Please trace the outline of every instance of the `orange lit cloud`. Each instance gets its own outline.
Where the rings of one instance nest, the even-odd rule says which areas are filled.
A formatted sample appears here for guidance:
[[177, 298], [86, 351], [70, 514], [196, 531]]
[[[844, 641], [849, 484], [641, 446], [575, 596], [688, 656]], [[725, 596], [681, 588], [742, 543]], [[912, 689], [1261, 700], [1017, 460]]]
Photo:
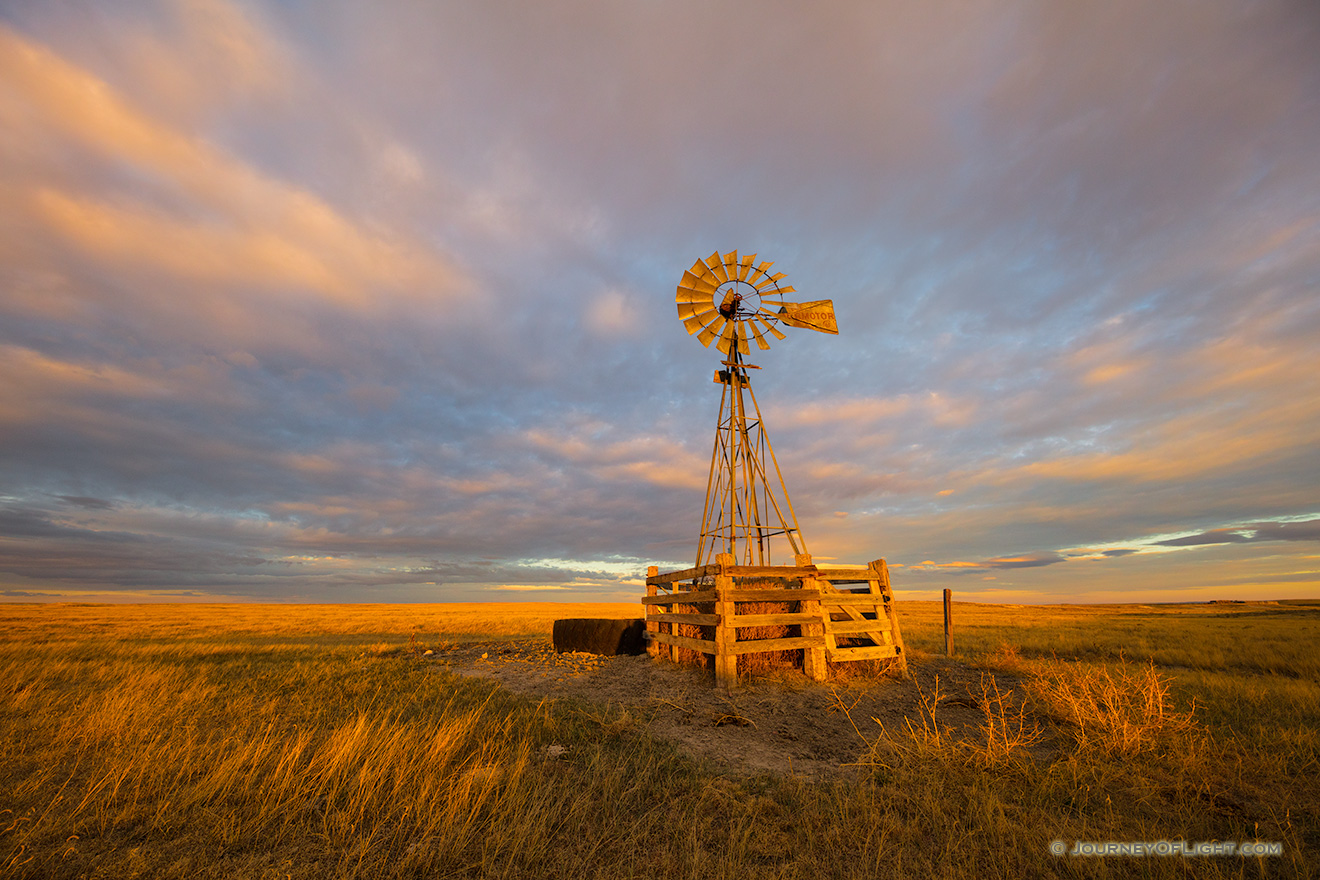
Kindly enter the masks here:
[[[381, 305], [381, 293], [413, 300], [438, 297], [457, 299], [471, 286], [452, 263], [412, 241], [368, 231], [312, 193], [266, 175], [203, 140], [144, 113], [105, 82], [5, 28], [0, 28], [0, 79], [9, 87], [0, 109], [13, 134], [35, 144], [64, 141], [108, 160], [134, 166], [158, 187], [162, 197], [149, 201], [124, 198], [122, 193], [97, 198], [71, 191], [58, 179], [13, 181], [8, 186], [26, 193], [14, 207], [55, 236], [110, 266], [164, 274], [180, 281], [258, 288], [266, 292], [307, 291], [339, 306], [358, 310]], [[183, 208], [166, 209], [161, 205], [183, 199]]]

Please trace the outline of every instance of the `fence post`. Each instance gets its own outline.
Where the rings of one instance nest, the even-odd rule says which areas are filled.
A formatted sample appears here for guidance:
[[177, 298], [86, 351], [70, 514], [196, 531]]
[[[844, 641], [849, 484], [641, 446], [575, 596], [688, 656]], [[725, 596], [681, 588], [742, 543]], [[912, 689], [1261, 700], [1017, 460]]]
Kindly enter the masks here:
[[[804, 600], [799, 603], [799, 612], [814, 614], [821, 618], [821, 622], [802, 624], [800, 633], [805, 637], [820, 637], [820, 646], [803, 648], [803, 670], [807, 677], [815, 681], [824, 681], [827, 676], [827, 667], [824, 643], [825, 630], [822, 614], [822, 606], [819, 600]], [[803, 576], [800, 581], [802, 589], [820, 591], [821, 583], [813, 577]], [[813, 566], [811, 554], [796, 554], [794, 565], [798, 568], [807, 568]]]
[[[660, 654], [661, 645], [658, 640], [653, 639], [651, 635], [659, 632], [659, 623], [651, 620], [651, 616], [655, 611], [657, 606], [646, 604], [644, 609], [646, 621], [645, 626], [647, 634], [646, 651], [651, 658], [657, 658]], [[657, 566], [648, 566], [647, 573], [646, 595], [651, 598], [657, 595], [657, 586], [649, 581], [651, 577], [658, 575], [659, 571]]]
[[944, 627], [945, 655], [951, 657], [953, 654], [953, 647], [951, 625], [951, 589], [945, 588], [943, 592]]
[[731, 688], [737, 684], [737, 656], [733, 651], [737, 633], [732, 623], [736, 613], [736, 603], [728, 598], [733, 588], [733, 577], [726, 572], [735, 562], [734, 554], [718, 554], [715, 559], [721, 570], [715, 579], [716, 600], [714, 610], [719, 619], [715, 627], [715, 656], [714, 660], [716, 685], [720, 687]]

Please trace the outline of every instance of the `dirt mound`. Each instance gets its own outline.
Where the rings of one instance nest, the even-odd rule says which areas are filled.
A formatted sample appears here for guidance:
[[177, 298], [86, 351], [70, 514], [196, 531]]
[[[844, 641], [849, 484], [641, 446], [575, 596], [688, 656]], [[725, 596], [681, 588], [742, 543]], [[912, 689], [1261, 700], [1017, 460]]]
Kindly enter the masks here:
[[[922, 697], [929, 699], [939, 692], [938, 722], [955, 736], [976, 736], [984, 719], [979, 700], [982, 671], [945, 658], [909, 659], [911, 680], [855, 675], [815, 684], [793, 670], [748, 678], [731, 693], [715, 687], [710, 671], [642, 656], [601, 656], [583, 653], [558, 654], [542, 639], [494, 644], [466, 644], [436, 656], [458, 674], [492, 678], [513, 692], [536, 697], [565, 697], [635, 709], [653, 735], [673, 741], [691, 754], [705, 756], [736, 773], [792, 773], [817, 778], [848, 771], [884, 727], [892, 732], [904, 729], [906, 720], [920, 727]], [[996, 672], [1001, 689], [1018, 687], [1012, 676]]]

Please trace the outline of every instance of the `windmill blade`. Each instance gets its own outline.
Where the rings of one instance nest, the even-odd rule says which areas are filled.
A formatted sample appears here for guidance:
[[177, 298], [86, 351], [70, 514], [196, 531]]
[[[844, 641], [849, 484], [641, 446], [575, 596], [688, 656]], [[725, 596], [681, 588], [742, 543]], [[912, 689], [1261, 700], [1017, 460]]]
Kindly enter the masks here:
[[727, 322], [721, 317], [715, 323], [701, 330], [698, 335], [698, 339], [704, 346], [709, 347], [712, 341], [720, 337], [720, 331]]
[[746, 337], [746, 332], [735, 334], [739, 351], [745, 355], [750, 354], [750, 349]]
[[735, 280], [738, 274], [740, 265], [738, 251], [734, 250], [725, 254], [723, 258], [723, 263], [728, 280]]
[[714, 332], [719, 333], [726, 319], [718, 310], [714, 310], [703, 315], [698, 316], [703, 326], [710, 329]]
[[678, 303], [677, 309], [680, 319], [685, 320], [698, 315], [707, 314], [715, 310], [714, 303], [709, 301], [704, 303], [695, 302], [691, 303]]
[[[713, 322], [711, 317], [712, 313], [708, 313], [701, 315], [696, 315], [688, 317], [683, 320], [684, 325], [690, 335], [697, 333]], [[714, 317], [722, 319], [717, 313], [713, 313]]]
[[695, 290], [687, 287], [679, 286], [676, 292], [676, 303], [690, 303], [713, 302], [713, 291]]
[[752, 263], [756, 255], [752, 254], [743, 257], [740, 262], [740, 269], [738, 275], [738, 281], [746, 281], [748, 275], [752, 268]]
[[787, 275], [783, 273], [777, 273], [771, 276], [768, 276], [767, 280], [758, 285], [756, 289], [760, 291], [766, 287], [776, 283]]
[[747, 324], [760, 350], [769, 350], [770, 346], [757, 326], [757, 323], [753, 320], [749, 320]]
[[736, 334], [737, 322], [728, 321], [721, 334], [718, 345], [719, 349], [727, 355], [731, 354], [731, 347]]
[[712, 287], [718, 286], [719, 282], [709, 267], [704, 261], [698, 259], [686, 274], [691, 274]]
[[786, 325], [835, 335], [839, 333], [831, 299], [804, 303], [784, 303], [779, 312], [779, 319]]
[[708, 271], [703, 275], [699, 276], [691, 271], [686, 271], [679, 286], [695, 290], [713, 292], [717, 289], [718, 285]]
[[759, 320], [766, 330], [773, 334], [778, 340], [783, 340], [787, 337], [772, 322], [761, 317]]
[[706, 264], [719, 283], [724, 283], [728, 281], [728, 277], [725, 271], [723, 261], [718, 251], [706, 259]]

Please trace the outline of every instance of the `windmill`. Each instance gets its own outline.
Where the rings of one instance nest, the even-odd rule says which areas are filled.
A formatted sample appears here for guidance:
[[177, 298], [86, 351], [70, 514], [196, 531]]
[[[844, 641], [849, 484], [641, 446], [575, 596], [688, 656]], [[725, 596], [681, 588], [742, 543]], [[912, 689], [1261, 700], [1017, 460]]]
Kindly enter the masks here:
[[723, 386], [696, 560], [697, 568], [726, 553], [745, 565], [771, 566], [772, 539], [783, 538], [794, 557], [807, 552], [747, 371], [761, 368], [744, 361], [753, 339], [761, 351], [771, 348], [767, 336], [785, 340], [780, 325], [838, 335], [832, 301], [787, 302], [784, 297], [797, 291], [790, 285], [782, 284], [784, 273], [769, 274], [773, 262], [756, 262], [756, 254], [741, 256], [735, 251], [698, 260], [684, 274], [676, 293], [677, 311], [687, 330], [708, 348], [713, 341], [725, 357], [713, 380]]
[[[884, 558], [859, 566], [816, 566], [806, 548], [750, 382], [749, 371], [761, 368], [744, 360], [753, 340], [761, 351], [771, 348], [767, 337], [786, 338], [780, 326], [838, 334], [832, 301], [790, 302], [783, 298], [796, 291], [765, 263], [733, 251], [696, 261], [677, 286], [677, 311], [688, 332], [725, 355], [713, 380], [723, 387], [695, 567], [662, 573], [656, 565], [647, 567], [644, 636], [651, 656], [682, 661], [711, 656], [716, 685], [730, 688], [738, 681], [740, 657], [794, 655], [809, 678], [823, 680], [834, 662], [889, 660], [905, 674], [906, 657]], [[785, 564], [772, 560], [772, 544], [786, 542], [793, 558]]]

